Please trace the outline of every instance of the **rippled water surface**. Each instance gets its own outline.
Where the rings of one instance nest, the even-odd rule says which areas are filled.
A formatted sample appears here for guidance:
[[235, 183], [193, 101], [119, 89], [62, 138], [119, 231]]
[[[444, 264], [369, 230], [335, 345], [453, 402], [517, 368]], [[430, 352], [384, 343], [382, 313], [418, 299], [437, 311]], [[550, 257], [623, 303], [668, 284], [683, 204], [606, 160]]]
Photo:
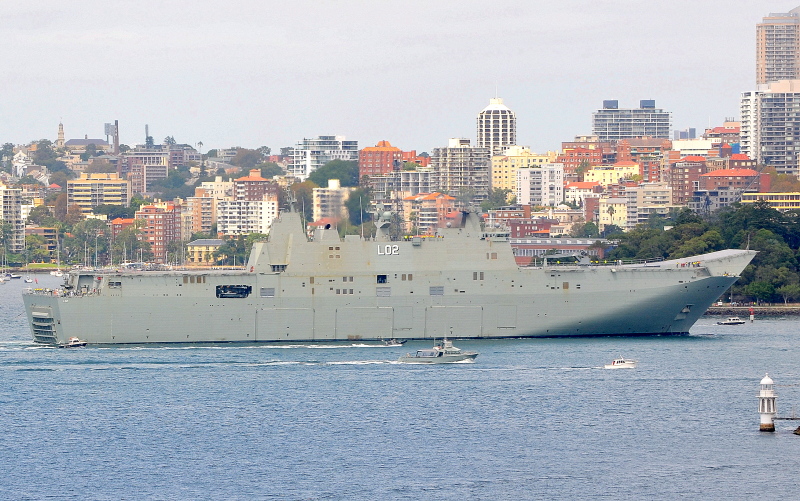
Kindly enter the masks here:
[[[377, 499], [713, 499], [796, 499], [799, 438], [791, 433], [800, 422], [778, 421], [776, 434], [759, 433], [756, 396], [760, 379], [768, 371], [777, 383], [779, 414], [788, 416], [800, 401], [799, 322], [792, 318], [759, 319], [753, 324], [720, 327], [704, 317], [686, 337], [457, 341], [456, 346], [481, 352], [476, 362], [438, 366], [396, 364], [398, 356], [432, 343], [411, 342], [399, 348], [362, 344], [229, 345], [92, 347], [63, 350], [32, 345], [21, 305], [21, 280], [0, 287], [0, 499]], [[605, 370], [599, 367], [620, 355], [640, 360], [634, 370]], [[55, 285], [54, 277], [38, 277], [42, 285]]]

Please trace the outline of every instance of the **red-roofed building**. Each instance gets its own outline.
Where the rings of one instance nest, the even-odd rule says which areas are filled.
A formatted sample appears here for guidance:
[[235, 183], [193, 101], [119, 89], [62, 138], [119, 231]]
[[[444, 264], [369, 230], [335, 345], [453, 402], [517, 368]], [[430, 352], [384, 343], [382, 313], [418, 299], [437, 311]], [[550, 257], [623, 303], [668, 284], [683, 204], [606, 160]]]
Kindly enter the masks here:
[[580, 176], [577, 170], [583, 165], [587, 170], [593, 166], [603, 164], [603, 147], [592, 148], [575, 147], [573, 148], [565, 148], [561, 154], [556, 159], [556, 163], [560, 163], [564, 165], [564, 183], [579, 181]]
[[112, 241], [116, 240], [117, 236], [125, 229], [132, 226], [136, 220], [133, 218], [116, 218], [111, 221], [109, 225], [111, 230], [112, 237]]
[[756, 192], [768, 192], [771, 184], [771, 179], [769, 174], [760, 174], [756, 171], [751, 169], [720, 169], [700, 175], [699, 185], [699, 189], [704, 190], [716, 190], [724, 188]]
[[756, 169], [757, 165], [757, 161], [750, 159], [746, 154], [733, 154], [728, 157], [714, 158], [708, 158], [706, 162], [707, 172], [711, 172], [722, 169]]
[[411, 196], [407, 197], [402, 200], [404, 219], [406, 226], [405, 230], [407, 233], [434, 234], [436, 229], [442, 226], [446, 223], [448, 213], [453, 210], [456, 198], [439, 192], [432, 193], [421, 193], [415, 196]]
[[135, 214], [135, 219], [143, 220], [147, 223], [141, 230], [139, 240], [149, 242], [156, 263], [166, 263], [168, 258], [167, 253], [168, 244], [173, 241], [179, 241], [181, 237], [181, 206], [172, 202], [166, 202], [152, 205], [143, 205]]
[[590, 197], [599, 197], [604, 190], [603, 186], [598, 182], [574, 182], [566, 184], [564, 191], [564, 197], [565, 201], [576, 204], [582, 205], [585, 198]]
[[673, 191], [673, 198], [672, 203], [675, 205], [687, 205], [692, 200], [693, 192], [699, 188], [699, 184], [700, 176], [706, 173], [706, 157], [690, 155], [682, 158], [680, 161], [670, 164], [668, 172], [668, 182]]
[[248, 176], [241, 177], [234, 180], [234, 192], [235, 200], [240, 201], [278, 201], [278, 192], [279, 188], [278, 184], [270, 180], [263, 178], [259, 169], [251, 169]]
[[528, 238], [532, 237], [541, 238], [549, 238], [551, 226], [559, 224], [558, 220], [546, 218], [535, 218], [537, 219], [517, 220], [509, 220], [508, 225], [510, 229], [510, 238]]
[[403, 161], [402, 152], [399, 148], [392, 146], [389, 141], [378, 141], [376, 146], [363, 148], [359, 153], [359, 177], [364, 176], [370, 176], [383, 175], [395, 171], [401, 170]]
[[740, 139], [741, 127], [739, 122], [730, 122], [722, 126], [706, 129], [702, 136], [704, 139], [711, 140], [714, 146], [720, 145], [724, 143], [729, 144], [739, 143]]

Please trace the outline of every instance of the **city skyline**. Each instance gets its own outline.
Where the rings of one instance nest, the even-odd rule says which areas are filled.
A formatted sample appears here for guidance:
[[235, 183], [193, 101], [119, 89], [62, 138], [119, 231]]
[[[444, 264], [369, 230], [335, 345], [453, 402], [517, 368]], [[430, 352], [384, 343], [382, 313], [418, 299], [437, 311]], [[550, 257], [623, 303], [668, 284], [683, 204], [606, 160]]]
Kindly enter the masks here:
[[119, 120], [122, 144], [143, 143], [145, 123], [157, 143], [168, 135], [183, 143], [204, 142], [203, 150], [233, 146], [278, 148], [320, 135], [337, 134], [369, 147], [384, 139], [403, 149], [427, 151], [446, 145], [449, 137], [475, 138], [475, 117], [491, 97], [500, 97], [517, 115], [517, 142], [539, 152], [558, 148], [562, 142], [591, 131], [591, 115], [607, 99], [618, 99], [621, 107], [634, 107], [640, 100], [653, 99], [673, 116], [673, 129], [719, 125], [728, 116], [738, 117], [740, 94], [755, 89], [755, 25], [771, 12], [786, 12], [800, 5], [800, 0], [763, 2], [710, 0], [699, 4], [681, 0], [654, 6], [623, 0], [598, 5], [587, 1], [553, 3], [505, 2], [488, 7], [480, 2], [465, 2], [458, 8], [419, 2], [330, 4], [237, 1], [224, 11], [213, 9], [213, 2], [138, 2], [135, 7], [109, 5], [96, 0], [0, 5], [0, 15], [9, 37], [0, 52], [7, 63], [0, 140], [18, 144], [40, 139], [56, 139], [58, 122], [63, 121], [67, 138], [104, 138], [103, 123]]

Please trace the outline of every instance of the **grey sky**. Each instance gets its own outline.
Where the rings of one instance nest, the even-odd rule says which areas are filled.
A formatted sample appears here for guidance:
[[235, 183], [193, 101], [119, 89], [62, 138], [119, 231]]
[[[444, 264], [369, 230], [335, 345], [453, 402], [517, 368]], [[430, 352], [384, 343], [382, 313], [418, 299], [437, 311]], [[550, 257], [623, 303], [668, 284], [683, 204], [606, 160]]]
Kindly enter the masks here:
[[474, 138], [476, 115], [497, 92], [518, 116], [518, 141], [538, 151], [559, 149], [560, 142], [590, 131], [590, 115], [606, 99], [618, 99], [622, 107], [637, 106], [640, 99], [656, 99], [656, 105], [672, 112], [675, 129], [721, 124], [725, 116], [738, 116], [739, 93], [755, 87], [755, 24], [769, 12], [786, 12], [800, 4], [800, 0], [546, 1], [424, 1], [118, 0], [3, 0], [0, 4], [2, 78], [0, 142], [24, 143], [43, 138], [55, 140], [59, 119], [63, 120], [67, 138], [103, 137], [103, 123], [119, 119], [122, 143], [143, 143], [145, 123], [158, 143], [169, 134], [182, 143], [204, 142], [204, 149], [233, 146], [278, 148], [321, 134], [342, 134], [366, 147], [384, 139], [401, 148], [422, 151], [445, 145], [449, 136]]

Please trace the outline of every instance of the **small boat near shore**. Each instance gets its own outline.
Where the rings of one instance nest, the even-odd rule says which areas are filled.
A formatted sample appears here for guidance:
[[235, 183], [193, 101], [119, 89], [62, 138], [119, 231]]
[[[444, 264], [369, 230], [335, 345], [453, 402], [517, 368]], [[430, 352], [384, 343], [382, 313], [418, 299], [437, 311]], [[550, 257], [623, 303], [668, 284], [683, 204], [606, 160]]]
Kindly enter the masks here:
[[408, 353], [398, 359], [399, 362], [404, 363], [433, 364], [438, 364], [459, 362], [469, 360], [473, 360], [478, 356], [478, 352], [472, 351], [463, 351], [457, 347], [453, 346], [452, 342], [445, 338], [441, 344], [437, 345], [430, 349], [425, 349], [417, 350], [415, 354]]
[[728, 317], [726, 320], [717, 322], [717, 325], [738, 325], [745, 324], [746, 322], [738, 317], [734, 316], [735, 317]]
[[87, 345], [87, 341], [81, 340], [76, 337], [70, 337], [67, 343], [63, 343], [58, 345], [59, 348], [66, 348], [83, 347]]
[[635, 368], [637, 364], [637, 360], [628, 359], [624, 359], [626, 358], [620, 356], [619, 358], [613, 360], [611, 364], [605, 364], [604, 367], [606, 369], [616, 369], [631, 368]]

